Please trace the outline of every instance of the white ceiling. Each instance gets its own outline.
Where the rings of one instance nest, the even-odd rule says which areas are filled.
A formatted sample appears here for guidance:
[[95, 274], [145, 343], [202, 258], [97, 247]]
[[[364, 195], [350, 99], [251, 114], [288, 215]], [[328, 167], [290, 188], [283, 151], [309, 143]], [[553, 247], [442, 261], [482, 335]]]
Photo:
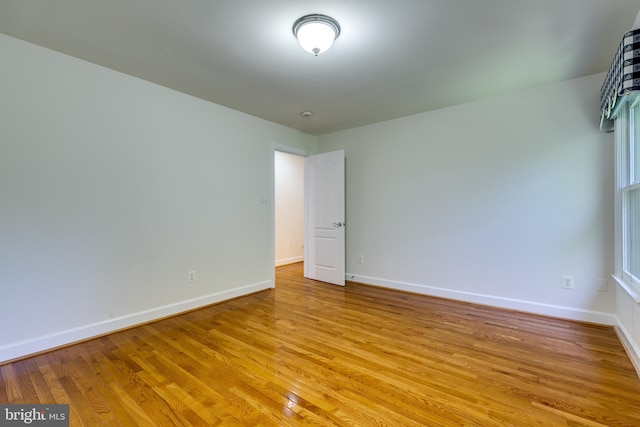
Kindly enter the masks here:
[[[0, 32], [312, 134], [336, 131], [449, 106], [520, 89], [606, 71], [610, 65], [623, 33], [631, 28], [640, 9], [640, 0], [212, 0], [0, 0]], [[316, 57], [302, 50], [290, 31], [295, 19], [310, 13], [324, 13], [339, 21], [343, 32], [329, 51]], [[305, 109], [315, 112], [309, 119], [300, 115]]]

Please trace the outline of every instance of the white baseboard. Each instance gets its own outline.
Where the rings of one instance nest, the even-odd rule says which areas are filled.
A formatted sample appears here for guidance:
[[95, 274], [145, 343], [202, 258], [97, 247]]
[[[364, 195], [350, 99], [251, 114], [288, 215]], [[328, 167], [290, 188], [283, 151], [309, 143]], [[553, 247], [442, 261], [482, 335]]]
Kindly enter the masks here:
[[264, 290], [273, 288], [271, 280], [258, 283], [239, 287], [147, 310], [103, 321], [66, 330], [27, 340], [8, 344], [0, 346], [0, 363], [27, 356], [74, 343], [103, 335], [195, 309]]
[[305, 261], [304, 260], [304, 256], [297, 256], [299, 257], [294, 257], [276, 260], [275, 261], [275, 266], [277, 267], [281, 266], [296, 263]]
[[616, 317], [617, 324], [616, 328], [616, 332], [630, 359], [634, 367], [639, 378], [640, 378], [640, 349], [635, 345], [630, 333], [626, 329], [620, 319]]
[[514, 310], [547, 316], [613, 326], [618, 324], [613, 314], [540, 303], [468, 292], [417, 284], [351, 274], [346, 274], [346, 279], [355, 282], [424, 295], [438, 297]]

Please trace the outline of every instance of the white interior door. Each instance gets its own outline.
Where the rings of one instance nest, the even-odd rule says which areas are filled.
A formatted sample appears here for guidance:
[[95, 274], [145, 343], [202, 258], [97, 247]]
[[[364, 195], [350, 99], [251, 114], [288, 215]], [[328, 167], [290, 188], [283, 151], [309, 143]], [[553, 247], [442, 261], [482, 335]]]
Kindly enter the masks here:
[[342, 286], [345, 286], [345, 209], [344, 150], [337, 151], [305, 157], [305, 232], [304, 275], [309, 278]]

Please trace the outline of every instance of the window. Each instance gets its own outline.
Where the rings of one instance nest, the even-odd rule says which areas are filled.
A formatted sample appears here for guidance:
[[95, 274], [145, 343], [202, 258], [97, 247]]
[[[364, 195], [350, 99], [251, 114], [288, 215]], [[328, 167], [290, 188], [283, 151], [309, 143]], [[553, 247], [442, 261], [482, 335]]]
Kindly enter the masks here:
[[636, 95], [630, 97], [627, 103], [621, 109], [616, 124], [617, 168], [617, 184], [618, 238], [619, 255], [618, 260], [618, 274], [626, 283], [631, 285], [640, 293], [640, 97]]

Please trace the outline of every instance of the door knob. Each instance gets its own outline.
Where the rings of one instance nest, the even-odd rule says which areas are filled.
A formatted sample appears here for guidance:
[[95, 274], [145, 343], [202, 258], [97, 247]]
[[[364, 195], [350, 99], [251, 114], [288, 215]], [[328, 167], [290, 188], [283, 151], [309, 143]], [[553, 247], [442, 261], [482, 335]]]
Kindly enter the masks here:
[[346, 223], [340, 222], [336, 223], [334, 223], [332, 224], [334, 228], [339, 228], [346, 225]]

